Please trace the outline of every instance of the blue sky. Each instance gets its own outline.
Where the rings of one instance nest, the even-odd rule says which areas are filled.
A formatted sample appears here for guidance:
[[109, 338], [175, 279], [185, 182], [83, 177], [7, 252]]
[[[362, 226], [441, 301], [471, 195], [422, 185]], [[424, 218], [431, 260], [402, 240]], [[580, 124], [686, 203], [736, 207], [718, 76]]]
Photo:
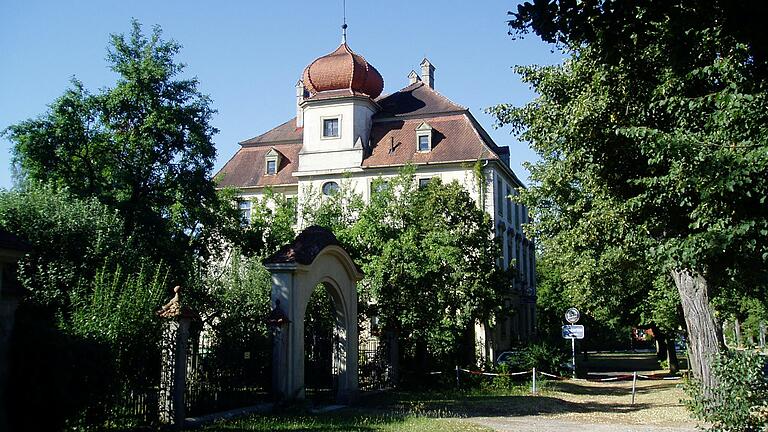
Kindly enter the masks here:
[[[152, 25], [161, 25], [166, 39], [174, 39], [184, 46], [177, 60], [187, 64], [186, 75], [199, 77], [201, 92], [209, 94], [218, 113], [212, 123], [221, 131], [214, 139], [218, 151], [217, 170], [237, 151], [239, 141], [255, 136], [295, 116], [295, 85], [307, 63], [335, 49], [341, 40], [342, 0], [288, 1], [223, 1], [91, 0], [77, 1], [7, 0], [0, 2], [0, 129], [46, 112], [48, 105], [65, 91], [74, 75], [91, 91], [114, 85], [115, 77], [105, 60], [110, 33], [128, 33], [131, 18], [139, 19], [148, 33]], [[435, 86], [443, 95], [469, 108], [498, 144], [511, 146], [511, 166], [524, 182], [528, 175], [520, 163], [536, 158], [526, 145], [515, 140], [508, 129], [493, 130], [492, 121], [482, 110], [499, 103], [522, 105], [534, 97], [511, 68], [516, 65], [557, 63], [564, 56], [531, 36], [519, 41], [507, 36], [506, 12], [516, 7], [517, 1], [481, 1], [451, 0], [414, 2], [403, 0], [379, 1], [347, 0], [348, 44], [378, 69], [384, 77], [386, 94], [407, 86], [407, 75], [426, 55], [436, 67]], [[0, 188], [11, 187], [10, 141], [0, 137]]]

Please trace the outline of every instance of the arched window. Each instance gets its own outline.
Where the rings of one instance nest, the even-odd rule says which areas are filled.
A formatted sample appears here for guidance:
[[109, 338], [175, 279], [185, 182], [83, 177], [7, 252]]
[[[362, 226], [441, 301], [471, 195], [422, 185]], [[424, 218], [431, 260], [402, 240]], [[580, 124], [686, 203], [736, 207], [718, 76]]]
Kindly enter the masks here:
[[324, 183], [322, 186], [322, 191], [323, 195], [329, 196], [334, 194], [338, 192], [339, 188], [339, 186], [336, 182], [332, 181], [331, 181]]

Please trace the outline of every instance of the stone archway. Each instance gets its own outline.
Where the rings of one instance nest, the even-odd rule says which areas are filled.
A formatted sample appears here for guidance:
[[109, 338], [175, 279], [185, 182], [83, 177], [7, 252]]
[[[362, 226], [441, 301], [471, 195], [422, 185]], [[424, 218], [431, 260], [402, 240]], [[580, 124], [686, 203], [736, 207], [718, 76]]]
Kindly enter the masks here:
[[324, 228], [314, 226], [308, 228], [298, 235], [295, 240], [264, 261], [265, 267], [271, 272], [272, 278], [271, 300], [273, 308], [269, 321], [274, 331], [272, 375], [273, 393], [281, 401], [305, 398], [304, 371], [304, 317], [309, 299], [316, 286], [324, 284], [334, 303], [337, 317], [334, 332], [335, 345], [333, 350], [334, 364], [338, 365], [338, 388], [336, 397], [339, 402], [347, 402], [355, 398], [358, 388], [358, 350], [357, 295], [356, 284], [363, 275], [332, 233]]

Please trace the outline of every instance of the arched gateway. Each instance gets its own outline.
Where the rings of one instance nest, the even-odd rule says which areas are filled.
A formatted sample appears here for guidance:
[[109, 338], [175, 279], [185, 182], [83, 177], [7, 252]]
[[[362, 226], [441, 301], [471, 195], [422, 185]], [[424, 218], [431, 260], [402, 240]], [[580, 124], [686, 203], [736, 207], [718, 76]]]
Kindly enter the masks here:
[[356, 283], [363, 275], [332, 233], [324, 228], [314, 226], [308, 228], [298, 235], [295, 240], [264, 261], [265, 266], [272, 274], [272, 289], [271, 298], [273, 309], [268, 320], [274, 331], [272, 377], [273, 391], [279, 400], [303, 399], [305, 395], [304, 374], [304, 317], [310, 297], [315, 287], [321, 284], [325, 286], [335, 304], [336, 320], [334, 331], [333, 363], [338, 366], [338, 384], [337, 401], [346, 402], [354, 398], [358, 389], [358, 343]]

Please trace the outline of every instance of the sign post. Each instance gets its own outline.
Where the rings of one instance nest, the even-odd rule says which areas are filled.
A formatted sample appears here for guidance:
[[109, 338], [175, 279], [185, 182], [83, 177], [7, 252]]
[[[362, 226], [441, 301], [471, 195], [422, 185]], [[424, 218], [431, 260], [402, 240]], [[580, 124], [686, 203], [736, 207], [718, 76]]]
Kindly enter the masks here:
[[574, 325], [580, 319], [580, 312], [575, 308], [569, 308], [565, 314], [565, 320], [571, 325], [564, 325], [562, 328], [562, 336], [567, 339], [571, 339], [572, 349], [572, 373], [574, 378], [576, 377], [575, 344], [575, 340], [584, 338], [584, 325]]

